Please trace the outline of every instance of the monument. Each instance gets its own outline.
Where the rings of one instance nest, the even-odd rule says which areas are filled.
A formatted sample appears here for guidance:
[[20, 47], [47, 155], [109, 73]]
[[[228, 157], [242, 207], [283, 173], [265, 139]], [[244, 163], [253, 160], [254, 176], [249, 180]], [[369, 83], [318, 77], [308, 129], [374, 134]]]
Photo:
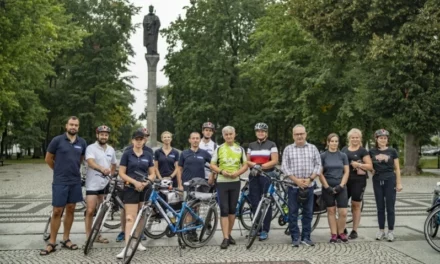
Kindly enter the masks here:
[[154, 14], [154, 8], [151, 4], [149, 7], [149, 14], [144, 17], [143, 24], [143, 42], [148, 52], [145, 55], [148, 67], [148, 77], [147, 100], [147, 126], [150, 132], [150, 142], [151, 147], [157, 147], [157, 85], [156, 81], [157, 73], [157, 66], [159, 59], [158, 48], [157, 48], [160, 25], [159, 17]]

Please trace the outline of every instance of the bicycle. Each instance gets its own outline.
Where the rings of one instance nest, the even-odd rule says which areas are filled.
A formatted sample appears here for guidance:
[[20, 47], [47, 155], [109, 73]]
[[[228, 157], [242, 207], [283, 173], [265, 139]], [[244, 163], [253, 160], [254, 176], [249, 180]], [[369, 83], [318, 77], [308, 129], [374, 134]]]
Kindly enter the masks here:
[[437, 183], [437, 188], [435, 189], [433, 194], [432, 205], [427, 211], [429, 214], [424, 224], [424, 234], [425, 238], [430, 246], [437, 251], [440, 252], [440, 237], [438, 231], [440, 224], [440, 182]]
[[120, 208], [124, 208], [124, 205], [117, 192], [121, 191], [117, 177], [117, 172], [113, 177], [105, 176], [105, 177], [110, 179], [109, 186], [109, 192], [106, 196], [103, 202], [100, 204], [95, 217], [93, 221], [92, 226], [91, 232], [89, 236], [86, 241], [84, 249], [84, 254], [87, 255], [92, 247], [95, 240], [98, 236], [101, 231], [103, 226], [109, 228], [109, 226], [117, 228], [120, 227], [120, 221], [116, 224], [106, 225], [107, 217], [111, 214], [113, 220], [113, 213]]
[[[257, 235], [263, 224], [264, 219], [266, 215], [270, 204], [271, 204], [273, 200], [281, 214], [279, 217], [279, 224], [283, 226], [289, 223], [287, 201], [287, 196], [282, 197], [277, 194], [275, 184], [277, 182], [289, 186], [294, 186], [294, 184], [288, 181], [275, 179], [271, 177], [262, 171], [254, 168], [261, 176], [269, 178], [271, 181], [268, 191], [262, 198], [257, 208], [255, 217], [254, 217], [250, 231], [249, 230], [248, 240], [246, 244], [246, 248], [249, 249], [254, 242]], [[312, 233], [318, 224], [320, 219], [320, 215], [324, 212], [320, 212], [315, 214], [316, 216], [312, 225]], [[301, 223], [302, 217], [302, 211], [300, 208], [298, 215], [298, 222]], [[321, 193], [321, 189], [319, 188], [314, 190], [314, 192], [317, 196]], [[288, 226], [285, 231], [285, 235], [291, 235]]]
[[[178, 234], [179, 253], [181, 257], [181, 250], [188, 246], [192, 248], [198, 248], [204, 246], [210, 241], [214, 234], [218, 223], [218, 216], [216, 199], [215, 194], [209, 193], [202, 193], [192, 190], [197, 188], [199, 183], [194, 179], [184, 184], [189, 190], [182, 191], [175, 188], [170, 188], [170, 191], [175, 191], [183, 194], [183, 199], [181, 211], [177, 212], [158, 194], [161, 184], [160, 180], [151, 181], [140, 173], [136, 172], [135, 173], [147, 180], [152, 186], [152, 191], [148, 200], [142, 207], [138, 213], [127, 244], [124, 253], [123, 263], [130, 263], [136, 251], [141, 239], [145, 226], [152, 214], [153, 208], [157, 209], [168, 224], [169, 232]], [[206, 217], [202, 218], [200, 215], [205, 209]]]

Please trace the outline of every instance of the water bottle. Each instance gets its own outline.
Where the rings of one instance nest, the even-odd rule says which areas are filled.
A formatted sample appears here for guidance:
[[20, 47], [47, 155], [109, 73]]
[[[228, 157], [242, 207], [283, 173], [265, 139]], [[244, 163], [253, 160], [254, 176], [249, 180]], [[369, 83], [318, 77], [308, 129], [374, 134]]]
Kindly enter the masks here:
[[171, 222], [172, 223], [174, 224], [175, 222], [175, 217], [173, 213], [169, 210], [167, 208], [167, 215]]
[[288, 206], [285, 204], [282, 205], [282, 209], [284, 213], [284, 214], [288, 214]]

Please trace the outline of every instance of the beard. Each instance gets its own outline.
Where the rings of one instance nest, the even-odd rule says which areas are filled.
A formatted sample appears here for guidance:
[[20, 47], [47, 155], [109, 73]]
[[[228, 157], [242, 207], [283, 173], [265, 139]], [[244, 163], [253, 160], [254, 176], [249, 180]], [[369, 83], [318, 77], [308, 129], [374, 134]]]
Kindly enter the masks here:
[[101, 145], [105, 145], [108, 141], [107, 139], [98, 139], [99, 144]]
[[203, 136], [204, 140], [205, 138], [206, 140], [211, 139], [211, 137]]
[[77, 133], [77, 131], [73, 129], [69, 129], [71, 130], [67, 130], [67, 133], [72, 136], [76, 135]]

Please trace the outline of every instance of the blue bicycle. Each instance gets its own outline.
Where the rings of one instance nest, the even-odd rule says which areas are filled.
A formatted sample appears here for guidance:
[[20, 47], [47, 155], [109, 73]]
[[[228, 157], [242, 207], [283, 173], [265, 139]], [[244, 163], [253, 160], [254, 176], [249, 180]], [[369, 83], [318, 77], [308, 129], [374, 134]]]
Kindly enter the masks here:
[[440, 182], [438, 182], [437, 187], [434, 191], [432, 202], [432, 206], [427, 210], [429, 213], [424, 225], [424, 232], [425, 238], [432, 248], [440, 252], [440, 237], [438, 231], [440, 224]]
[[155, 211], [159, 213], [168, 224], [169, 232], [177, 234], [180, 253], [181, 256], [181, 250], [188, 246], [192, 248], [198, 248], [207, 244], [213, 236], [217, 227], [218, 221], [217, 203], [214, 195], [210, 193], [203, 193], [197, 191], [202, 183], [198, 179], [194, 179], [184, 184], [187, 190], [183, 191], [170, 187], [170, 191], [183, 193], [182, 209], [178, 212], [159, 195], [159, 191], [161, 187], [161, 180], [152, 181], [137, 172], [137, 174], [143, 177], [152, 184], [152, 192], [149, 199], [139, 211], [133, 227], [124, 253], [124, 263], [130, 263], [140, 243], [145, 226], [151, 217], [157, 217], [152, 213]]

